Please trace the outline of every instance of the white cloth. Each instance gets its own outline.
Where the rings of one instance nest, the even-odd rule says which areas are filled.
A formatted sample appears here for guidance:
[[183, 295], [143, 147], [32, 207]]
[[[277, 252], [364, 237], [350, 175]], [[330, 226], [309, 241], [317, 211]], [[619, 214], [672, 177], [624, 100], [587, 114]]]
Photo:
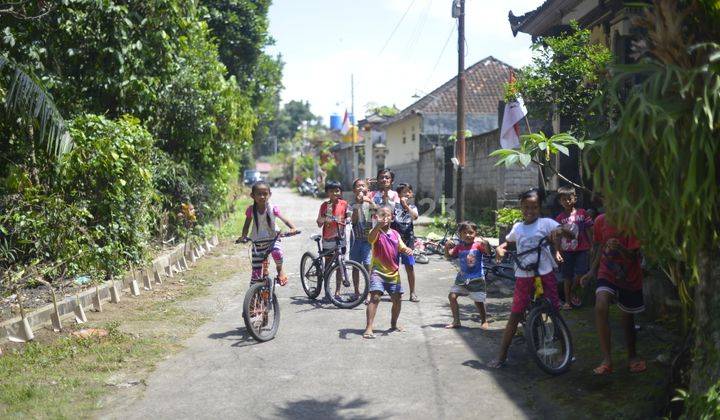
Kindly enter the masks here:
[[506, 103], [503, 116], [500, 139], [501, 148], [509, 149], [520, 148], [520, 140], [515, 127], [528, 113], [521, 96], [518, 95], [517, 100], [512, 102]]
[[[528, 225], [523, 222], [516, 223], [506, 237], [507, 242], [515, 242], [518, 255], [525, 251], [536, 248], [540, 241], [560, 225], [557, 221], [549, 218], [539, 218], [534, 222]], [[556, 266], [552, 255], [549, 246], [544, 246], [540, 256], [539, 273], [542, 275], [552, 272]], [[525, 267], [526, 265], [536, 263], [537, 253], [531, 252], [518, 258]], [[534, 277], [534, 272], [522, 270], [518, 267], [515, 268], [515, 277]]]

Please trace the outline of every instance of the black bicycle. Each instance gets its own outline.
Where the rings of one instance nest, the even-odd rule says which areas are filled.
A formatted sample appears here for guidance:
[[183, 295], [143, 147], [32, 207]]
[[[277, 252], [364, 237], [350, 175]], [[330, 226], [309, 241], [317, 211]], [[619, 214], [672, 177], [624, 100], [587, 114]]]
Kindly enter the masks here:
[[[324, 285], [326, 297], [337, 307], [345, 309], [352, 309], [364, 302], [368, 294], [369, 286], [369, 276], [367, 271], [361, 263], [350, 260], [346, 260], [341, 248], [344, 235], [344, 224], [338, 222], [340, 227], [335, 249], [327, 250], [322, 250], [322, 236], [317, 234], [310, 237], [316, 242], [318, 253], [305, 252], [301, 258], [300, 268], [301, 282], [304, 291], [309, 298], [316, 299], [320, 294]], [[353, 277], [353, 270], [358, 271], [357, 282]], [[325, 257], [330, 257], [330, 261], [326, 264]]]
[[[573, 346], [570, 331], [560, 313], [544, 295], [543, 285], [539, 271], [540, 260], [543, 249], [549, 250], [549, 244], [547, 238], [543, 238], [536, 247], [520, 253], [512, 254], [515, 264], [522, 270], [534, 272], [534, 292], [525, 313], [523, 324], [525, 337], [529, 351], [538, 366], [547, 373], [553, 375], [558, 375], [568, 371], [573, 359]], [[534, 262], [527, 264], [521, 262], [522, 257], [536, 252], [537, 258]]]
[[514, 259], [515, 255], [515, 251], [507, 251], [501, 261], [496, 261], [495, 251], [491, 248], [489, 254], [483, 254], [483, 269], [484, 267], [486, 277], [494, 277], [514, 281], [515, 279], [514, 273], [515, 269]]
[[[290, 233], [278, 233], [271, 239], [252, 241], [246, 238], [237, 239], [236, 243], [252, 242], [252, 255], [262, 257], [262, 277], [251, 280], [251, 284], [245, 294], [243, 305], [243, 319], [247, 330], [257, 341], [264, 342], [273, 339], [278, 331], [280, 319], [280, 307], [275, 293], [275, 289], [278, 278], [270, 278], [268, 258], [279, 238], [297, 235], [299, 231]], [[263, 250], [258, 254], [257, 249]]]

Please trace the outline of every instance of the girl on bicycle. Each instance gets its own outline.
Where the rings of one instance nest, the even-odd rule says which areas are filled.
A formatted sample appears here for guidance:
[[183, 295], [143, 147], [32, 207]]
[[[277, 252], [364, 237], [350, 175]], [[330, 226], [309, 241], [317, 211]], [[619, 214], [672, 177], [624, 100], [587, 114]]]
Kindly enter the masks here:
[[[290, 230], [291, 235], [296, 231], [295, 226], [291, 222], [281, 215], [278, 207], [268, 203], [272, 194], [269, 184], [261, 181], [253, 184], [250, 195], [254, 203], [245, 210], [245, 222], [243, 226], [241, 239], [261, 242], [255, 246], [252, 257], [252, 267], [251, 282], [263, 278], [263, 255], [277, 232], [276, 219], [280, 219]], [[271, 253], [275, 262], [278, 275], [278, 282], [282, 287], [289, 281], [283, 269], [283, 253], [277, 240]], [[252, 230], [248, 238], [248, 235], [252, 223]], [[267, 241], [264, 248], [262, 241]]]
[[[508, 243], [516, 243], [518, 255], [537, 248], [543, 238], [548, 237], [556, 249], [560, 249], [560, 238], [565, 237], [569, 239], [573, 239], [573, 232], [552, 219], [540, 217], [541, 196], [537, 189], [532, 189], [520, 195], [520, 205], [524, 221], [516, 223], [506, 237], [506, 242], [496, 248], [496, 257], [499, 262], [504, 257]], [[502, 367], [506, 360], [509, 347], [526, 308], [530, 302], [533, 291], [535, 272], [521, 269], [516, 264], [515, 275], [516, 280], [510, 316], [504, 332], [498, 357], [488, 365], [494, 368]], [[537, 263], [545, 295], [556, 309], [561, 308], [557, 290], [557, 281], [554, 274], [556, 265], [549, 248], [545, 247], [540, 254], [540, 259]], [[523, 266], [535, 263], [537, 257], [535, 252], [530, 252], [519, 258]], [[555, 259], [561, 259], [557, 251]]]

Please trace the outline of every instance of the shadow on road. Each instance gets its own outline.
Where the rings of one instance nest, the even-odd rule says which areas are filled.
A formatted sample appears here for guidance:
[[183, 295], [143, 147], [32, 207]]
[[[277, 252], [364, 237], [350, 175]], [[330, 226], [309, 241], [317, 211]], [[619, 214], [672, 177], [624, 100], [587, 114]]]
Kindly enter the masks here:
[[[391, 417], [386, 413], [379, 415], [371, 416], [360, 414], [357, 410], [366, 410], [370, 402], [362, 398], [357, 398], [344, 402], [342, 397], [339, 396], [326, 399], [317, 399], [311, 398], [288, 402], [284, 407], [277, 407], [277, 418], [290, 419], [352, 419], [371, 420]], [[353, 410], [347, 414], [342, 412], [348, 410]]]
[[232, 347], [243, 347], [258, 344], [258, 342], [247, 333], [246, 328], [240, 327], [224, 332], [220, 333], [212, 333], [207, 337], [214, 340], [222, 340], [233, 341]]

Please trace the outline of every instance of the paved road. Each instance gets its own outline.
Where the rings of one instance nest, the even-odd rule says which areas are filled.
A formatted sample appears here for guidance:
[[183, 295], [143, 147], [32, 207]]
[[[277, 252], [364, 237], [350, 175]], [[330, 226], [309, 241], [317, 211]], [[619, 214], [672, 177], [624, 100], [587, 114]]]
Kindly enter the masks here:
[[[314, 246], [308, 235], [317, 231], [314, 221], [320, 200], [299, 197], [288, 190], [275, 189], [272, 200], [304, 233], [283, 242], [291, 283], [279, 291], [283, 319], [276, 339], [260, 345], [245, 334], [241, 313], [241, 294], [185, 343], [187, 349], [161, 363], [149, 379], [146, 391], [140, 400], [104, 416], [112, 418], [285, 418], [289, 419], [354, 418], [366, 419], [383, 418], [434, 419], [477, 418], [523, 418], [550, 415], [540, 400], [528, 394], [524, 381], [543, 377], [521, 379], [504, 371], [486, 370], [485, 365], [495, 354], [509, 303], [509, 297], [489, 300], [489, 311], [495, 318], [490, 331], [480, 331], [478, 323], [470, 319], [473, 307], [471, 301], [464, 301], [462, 307], [465, 329], [447, 331], [442, 327], [451, 320], [446, 295], [456, 271], [450, 264], [434, 256], [430, 264], [417, 266], [419, 303], [404, 301], [400, 321], [408, 330], [403, 333], [388, 333], [390, 302], [381, 302], [376, 323], [377, 340], [366, 340], [361, 337], [365, 320], [364, 307], [342, 311], [329, 304], [308, 301], [299, 282], [299, 260], [302, 252]], [[248, 279], [243, 274], [227, 281], [227, 291], [245, 287]]]

